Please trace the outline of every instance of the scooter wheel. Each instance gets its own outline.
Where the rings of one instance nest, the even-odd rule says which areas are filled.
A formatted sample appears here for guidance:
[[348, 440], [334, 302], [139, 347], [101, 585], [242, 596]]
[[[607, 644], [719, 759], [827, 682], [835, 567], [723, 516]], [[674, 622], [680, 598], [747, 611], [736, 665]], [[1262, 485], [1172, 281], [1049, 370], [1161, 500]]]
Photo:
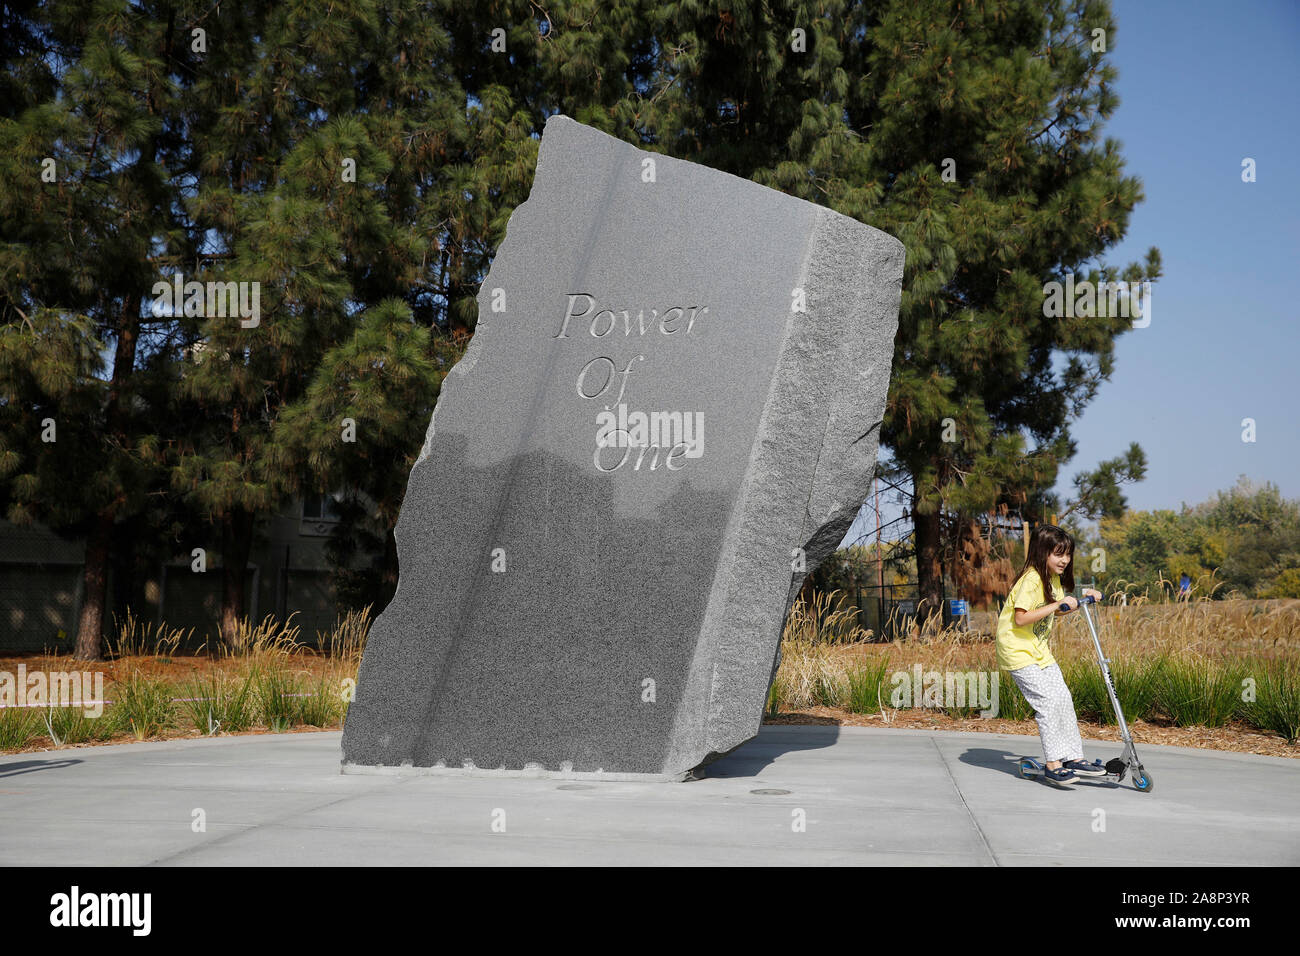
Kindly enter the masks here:
[[1021, 778], [1029, 779], [1036, 776], [1033, 763], [1025, 759], [1018, 762], [1018, 773]]
[[1153, 781], [1149, 773], [1140, 767], [1135, 770], [1133, 777], [1133, 784], [1136, 789], [1142, 792], [1150, 792], [1153, 788]]

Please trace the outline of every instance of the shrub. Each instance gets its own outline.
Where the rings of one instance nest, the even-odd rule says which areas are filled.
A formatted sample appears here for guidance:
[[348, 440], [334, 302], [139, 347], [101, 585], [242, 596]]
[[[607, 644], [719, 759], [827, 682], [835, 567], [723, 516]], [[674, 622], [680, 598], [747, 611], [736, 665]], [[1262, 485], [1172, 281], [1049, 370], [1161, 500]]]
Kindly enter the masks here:
[[889, 662], [887, 657], [872, 663], [867, 663], [851, 670], [847, 675], [847, 693], [846, 708], [852, 713], [873, 713], [881, 709], [881, 697], [888, 699], [888, 686], [887, 675]]
[[1261, 728], [1274, 731], [1282, 735], [1288, 743], [1295, 743], [1300, 735], [1300, 669], [1293, 664], [1278, 662], [1269, 662], [1262, 670], [1256, 684], [1256, 700], [1245, 704], [1243, 708], [1251, 723]]
[[172, 689], [165, 681], [147, 677], [134, 669], [128, 678], [115, 684], [112, 695], [119, 725], [128, 730], [139, 740], [158, 735], [163, 730], [173, 725], [175, 720], [175, 706], [172, 701]]
[[21, 749], [31, 740], [41, 735], [44, 731], [39, 715], [34, 708], [6, 707], [0, 710], [0, 750], [9, 751]]
[[301, 720], [302, 706], [299, 697], [301, 683], [299, 678], [282, 665], [272, 662], [255, 668], [250, 674], [250, 679], [254, 685], [260, 721], [274, 732], [282, 732]]
[[1223, 663], [1214, 663], [1202, 658], [1179, 658], [1166, 661], [1160, 671], [1157, 681], [1160, 708], [1177, 726], [1198, 726], [1215, 727], [1224, 725], [1236, 714], [1240, 701], [1240, 681], [1237, 668]]
[[207, 677], [188, 681], [180, 687], [181, 699], [178, 704], [190, 723], [203, 734], [215, 734], [221, 731], [234, 732], [249, 729], [256, 721], [256, 709], [251, 678], [223, 678], [214, 670]]

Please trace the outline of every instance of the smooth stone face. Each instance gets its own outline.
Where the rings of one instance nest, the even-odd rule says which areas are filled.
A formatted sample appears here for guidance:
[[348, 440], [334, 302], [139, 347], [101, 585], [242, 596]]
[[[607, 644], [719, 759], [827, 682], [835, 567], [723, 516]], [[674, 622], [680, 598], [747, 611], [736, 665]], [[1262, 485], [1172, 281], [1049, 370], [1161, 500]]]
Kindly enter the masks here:
[[345, 770], [402, 766], [561, 773], [680, 774], [752, 738], [758, 731], [785, 618], [805, 576], [838, 545], [869, 489], [893, 352], [905, 250], [897, 239], [823, 208], [716, 170], [649, 153], [558, 114], [547, 121], [530, 199], [518, 208], [478, 297], [480, 320], [468, 351], [446, 378], [396, 526], [401, 584], [372, 628], [342, 740]]

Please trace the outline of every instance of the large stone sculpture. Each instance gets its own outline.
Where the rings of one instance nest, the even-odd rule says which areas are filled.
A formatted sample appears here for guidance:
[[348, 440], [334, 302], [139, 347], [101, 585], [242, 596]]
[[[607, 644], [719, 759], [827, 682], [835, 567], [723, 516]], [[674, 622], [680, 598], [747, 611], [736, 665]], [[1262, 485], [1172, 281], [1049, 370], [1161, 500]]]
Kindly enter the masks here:
[[516, 210], [479, 296], [479, 319], [472, 343], [445, 381], [396, 526], [401, 584], [372, 629], [343, 736], [344, 771], [402, 767], [529, 773], [680, 776], [756, 735], [787, 614], [806, 574], [837, 547], [869, 489], [893, 352], [904, 252], [897, 239], [829, 210], [708, 167], [649, 153], [558, 114], [547, 121], [530, 198]]

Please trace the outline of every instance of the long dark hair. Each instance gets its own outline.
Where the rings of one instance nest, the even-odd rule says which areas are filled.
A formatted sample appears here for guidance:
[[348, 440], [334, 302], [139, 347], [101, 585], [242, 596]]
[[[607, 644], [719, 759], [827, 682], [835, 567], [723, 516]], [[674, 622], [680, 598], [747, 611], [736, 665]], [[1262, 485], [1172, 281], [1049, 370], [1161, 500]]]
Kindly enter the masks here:
[[1044, 524], [1036, 527], [1032, 533], [1027, 558], [1018, 575], [1017, 580], [1032, 567], [1039, 575], [1042, 582], [1045, 597], [1051, 601], [1051, 576], [1048, 571], [1046, 562], [1047, 556], [1065, 550], [1070, 556], [1070, 560], [1060, 577], [1062, 585], [1066, 594], [1071, 594], [1075, 588], [1073, 559], [1074, 543], [1072, 536], [1058, 526]]

